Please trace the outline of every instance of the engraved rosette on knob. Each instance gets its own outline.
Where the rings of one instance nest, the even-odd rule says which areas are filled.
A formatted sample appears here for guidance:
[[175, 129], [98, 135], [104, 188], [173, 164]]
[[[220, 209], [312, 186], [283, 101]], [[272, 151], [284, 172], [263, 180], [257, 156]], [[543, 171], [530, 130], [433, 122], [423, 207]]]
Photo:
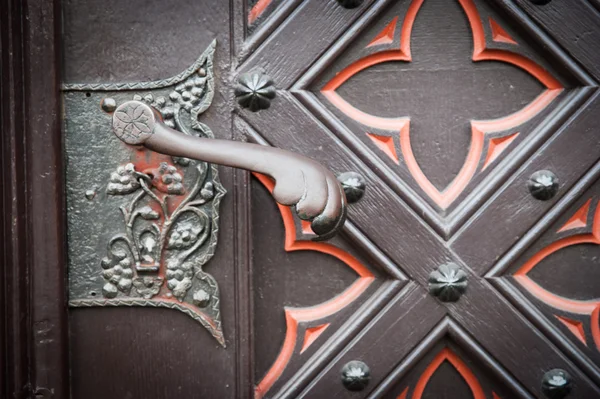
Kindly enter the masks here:
[[128, 144], [141, 145], [156, 152], [177, 157], [183, 157], [250, 170], [267, 175], [276, 180], [273, 195], [276, 201], [283, 205], [294, 206], [301, 219], [312, 221], [311, 226], [318, 239], [322, 240], [332, 237], [343, 225], [346, 215], [346, 198], [341, 185], [333, 174], [318, 163], [300, 155], [279, 149], [254, 144], [189, 136], [170, 128], [163, 123], [160, 114], [150, 106], [139, 101], [129, 101], [120, 105], [116, 110], [113, 117], [113, 128], [115, 135]]

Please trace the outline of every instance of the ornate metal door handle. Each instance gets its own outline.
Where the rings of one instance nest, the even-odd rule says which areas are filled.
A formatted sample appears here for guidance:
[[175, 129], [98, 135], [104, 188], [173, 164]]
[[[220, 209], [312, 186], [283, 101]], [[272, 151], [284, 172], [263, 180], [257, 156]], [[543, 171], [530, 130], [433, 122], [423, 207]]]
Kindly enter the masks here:
[[270, 176], [275, 182], [273, 193], [275, 200], [281, 204], [295, 207], [300, 219], [312, 221], [311, 226], [319, 241], [332, 237], [342, 227], [346, 217], [346, 196], [334, 174], [320, 164], [306, 157], [281, 149], [248, 143], [196, 137], [184, 134], [165, 125], [159, 112], [143, 102], [133, 100], [123, 103], [114, 112], [112, 125], [114, 133], [125, 143], [133, 145], [142, 145], [151, 150], [167, 155], [190, 158], [202, 161], [249, 170]]

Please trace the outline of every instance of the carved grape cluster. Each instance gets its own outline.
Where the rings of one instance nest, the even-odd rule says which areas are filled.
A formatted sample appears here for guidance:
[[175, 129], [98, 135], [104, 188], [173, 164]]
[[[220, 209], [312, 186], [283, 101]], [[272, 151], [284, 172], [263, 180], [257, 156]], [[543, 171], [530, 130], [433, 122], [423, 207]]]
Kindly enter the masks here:
[[184, 298], [188, 290], [192, 287], [193, 271], [193, 265], [189, 262], [184, 262], [181, 264], [175, 260], [167, 263], [167, 269], [166, 273], [167, 283], [167, 287], [171, 290], [173, 294], [179, 301], [183, 301]]
[[150, 299], [159, 293], [163, 283], [163, 279], [160, 277], [145, 276], [143, 277], [137, 277], [133, 280], [133, 284], [135, 288], [139, 295], [146, 299]]
[[104, 270], [102, 274], [103, 278], [107, 281], [102, 290], [104, 297], [109, 298], [115, 298], [119, 291], [129, 295], [132, 285], [133, 272], [131, 262], [125, 251], [115, 251], [112, 260], [107, 257], [101, 261], [101, 265]]
[[171, 104], [167, 100], [164, 96], [157, 96], [156, 98], [150, 93], [143, 96], [137, 94], [133, 96], [133, 100], [142, 101], [146, 103], [154, 108], [160, 112], [163, 118], [164, 124], [172, 128], [176, 127], [174, 119], [175, 115], [175, 110]]
[[111, 174], [107, 188], [107, 193], [111, 195], [125, 195], [133, 192], [140, 188], [140, 184], [135, 175], [135, 166], [131, 163], [129, 163], [124, 166], [119, 166], [116, 171]]
[[189, 247], [195, 243], [204, 229], [204, 226], [199, 224], [185, 223], [179, 223], [172, 232], [169, 238], [167, 249], [184, 249]]
[[184, 193], [184, 187], [182, 183], [182, 175], [178, 172], [176, 167], [165, 162], [161, 162], [158, 169], [158, 176], [155, 178], [158, 179], [158, 184], [156, 185], [159, 190], [164, 191], [169, 194], [180, 195]]
[[206, 73], [202, 68], [198, 72], [197, 76], [191, 76], [184, 82], [176, 86], [174, 91], [169, 94], [169, 98], [175, 103], [179, 104], [184, 109], [190, 113], [194, 107], [200, 104], [202, 97], [205, 93], [206, 85]]
[[193, 295], [193, 304], [201, 308], [204, 308], [210, 304], [211, 296], [208, 292], [201, 288], [197, 290], [196, 290]]

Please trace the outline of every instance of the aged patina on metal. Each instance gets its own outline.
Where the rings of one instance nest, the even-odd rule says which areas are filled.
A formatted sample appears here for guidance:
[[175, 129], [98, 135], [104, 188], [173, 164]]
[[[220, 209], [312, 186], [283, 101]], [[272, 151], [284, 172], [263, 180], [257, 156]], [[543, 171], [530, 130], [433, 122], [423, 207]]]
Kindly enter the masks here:
[[528, 182], [528, 188], [532, 196], [538, 200], [545, 201], [552, 199], [557, 193], [559, 189], [559, 181], [557, 176], [552, 172], [548, 170], [540, 170], [531, 175]]
[[[183, 312], [199, 322], [224, 346], [225, 342], [221, 325], [219, 288], [217, 281], [202, 268], [213, 256], [217, 244], [219, 224], [219, 205], [225, 191], [220, 182], [216, 166], [190, 159], [164, 156], [125, 146], [112, 135], [112, 116], [118, 104], [133, 99], [153, 105], [167, 124], [191, 136], [213, 138], [213, 132], [197, 119], [211, 106], [214, 94], [213, 58], [217, 42], [213, 42], [187, 70], [173, 77], [159, 81], [115, 84], [70, 84], [64, 86], [65, 130], [68, 189], [68, 228], [69, 244], [69, 285], [70, 307], [110, 306], [140, 306], [172, 308]], [[133, 123], [136, 128], [142, 125]]]
[[272, 100], [276, 97], [276, 90], [272, 79], [261, 71], [254, 71], [252, 72], [242, 74], [239, 78], [235, 90], [235, 95], [239, 105], [253, 112], [269, 108]]
[[341, 371], [341, 380], [346, 389], [356, 392], [364, 390], [370, 381], [371, 375], [370, 369], [366, 363], [357, 360], [353, 360], [344, 365]]
[[341, 174], [337, 177], [341, 184], [345, 192], [348, 203], [355, 203], [359, 201], [364, 195], [366, 188], [366, 182], [364, 178], [361, 174], [354, 172], [346, 172]]
[[572, 389], [571, 377], [564, 369], [552, 369], [545, 373], [542, 378], [542, 390], [547, 398], [552, 399], [562, 399], [568, 396]]
[[317, 239], [322, 240], [332, 237], [344, 223], [346, 212], [346, 198], [343, 189], [334, 174], [318, 163], [298, 154], [275, 148], [256, 144], [189, 136], [169, 127], [162, 121], [159, 112], [146, 104], [136, 100], [123, 103], [116, 110], [113, 116], [113, 128], [115, 135], [128, 144], [141, 145], [155, 152], [173, 156], [186, 157], [248, 170], [268, 175], [275, 180], [275, 186], [272, 193], [276, 201], [283, 205], [294, 206], [301, 219], [312, 221], [311, 226], [313, 232], [318, 235]]
[[311, 221], [318, 240], [330, 238], [342, 227], [346, 214], [346, 200], [341, 186], [333, 174], [312, 160], [283, 150], [253, 144], [214, 139], [212, 130], [197, 119], [211, 106], [214, 94], [213, 58], [216, 44], [214, 41], [194, 64], [179, 75], [161, 81], [117, 84], [70, 84], [64, 86], [66, 147], [67, 161], [69, 242], [78, 244], [69, 246], [69, 263], [70, 307], [110, 306], [140, 306], [173, 308], [183, 312], [199, 322], [225, 347], [225, 342], [221, 325], [219, 289], [217, 281], [202, 268], [212, 257], [216, 249], [219, 225], [219, 202], [226, 192], [219, 181], [216, 163], [250, 170], [268, 175], [276, 181], [273, 197], [281, 204], [295, 206], [300, 218]]
[[443, 302], [457, 302], [467, 289], [468, 283], [467, 274], [456, 264], [451, 262], [439, 266], [437, 270], [431, 271], [429, 279], [429, 290], [430, 294], [438, 298]]

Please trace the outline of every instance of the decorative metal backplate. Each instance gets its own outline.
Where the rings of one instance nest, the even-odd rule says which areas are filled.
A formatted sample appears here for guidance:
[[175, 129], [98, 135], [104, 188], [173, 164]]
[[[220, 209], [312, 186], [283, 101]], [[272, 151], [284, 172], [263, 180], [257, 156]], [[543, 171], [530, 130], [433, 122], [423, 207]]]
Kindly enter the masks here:
[[68, 190], [69, 283], [70, 307], [110, 306], [141, 306], [170, 308], [180, 310], [199, 322], [225, 347], [221, 324], [219, 290], [216, 280], [202, 269], [214, 254], [217, 243], [220, 200], [226, 192], [219, 181], [216, 165], [158, 154], [145, 149], [127, 146], [112, 133], [113, 115], [121, 121], [125, 130], [145, 131], [144, 115], [114, 114], [116, 104], [133, 99], [146, 102], [159, 111], [167, 125], [190, 135], [213, 138], [211, 129], [197, 120], [211, 105], [214, 93], [213, 58], [217, 42], [213, 42], [191, 67], [179, 74], [161, 81], [111, 84], [64, 84], [65, 136]]

